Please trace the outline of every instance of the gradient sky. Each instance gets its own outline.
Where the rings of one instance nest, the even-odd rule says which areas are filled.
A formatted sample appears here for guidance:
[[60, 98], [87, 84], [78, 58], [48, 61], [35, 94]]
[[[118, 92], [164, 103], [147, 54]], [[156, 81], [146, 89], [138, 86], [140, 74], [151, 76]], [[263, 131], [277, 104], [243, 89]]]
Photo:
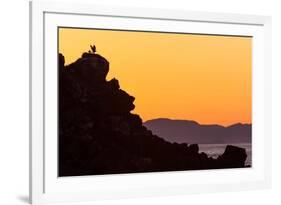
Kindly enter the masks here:
[[134, 103], [136, 107], [133, 113], [139, 114], [144, 121], [162, 117], [174, 119], [181, 119], [194, 120], [202, 124], [220, 124], [225, 126], [239, 122], [244, 123], [251, 123], [251, 96], [252, 38], [248, 37], [240, 37], [182, 34], [155, 33], [149, 32], [135, 32], [103, 30], [59, 28], [59, 52], [65, 56], [66, 64], [72, 63], [90, 48], [89, 44], [95, 44], [97, 48], [97, 53], [105, 57], [110, 63], [110, 69], [107, 79], [109, 80], [114, 77], [119, 80], [121, 88], [136, 98]]

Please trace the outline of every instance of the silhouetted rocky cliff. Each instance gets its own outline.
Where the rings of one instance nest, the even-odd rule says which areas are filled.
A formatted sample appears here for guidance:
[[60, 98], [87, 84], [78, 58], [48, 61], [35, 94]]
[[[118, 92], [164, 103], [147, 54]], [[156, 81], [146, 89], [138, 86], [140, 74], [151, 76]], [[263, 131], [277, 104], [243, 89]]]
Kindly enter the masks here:
[[143, 172], [164, 171], [225, 168], [244, 167], [244, 163], [247, 156], [244, 149], [232, 146], [227, 147], [224, 154], [217, 159], [210, 158], [204, 153], [198, 153], [198, 145], [171, 143], [155, 135], [143, 125], [142, 120], [138, 115], [130, 113], [134, 108], [134, 98], [120, 88], [118, 80], [114, 79], [107, 81], [106, 76], [109, 70], [109, 62], [103, 57], [94, 53], [85, 53], [77, 61], [67, 66], [64, 65], [64, 56], [60, 53], [58, 58], [59, 72], [59, 176], [129, 173]]

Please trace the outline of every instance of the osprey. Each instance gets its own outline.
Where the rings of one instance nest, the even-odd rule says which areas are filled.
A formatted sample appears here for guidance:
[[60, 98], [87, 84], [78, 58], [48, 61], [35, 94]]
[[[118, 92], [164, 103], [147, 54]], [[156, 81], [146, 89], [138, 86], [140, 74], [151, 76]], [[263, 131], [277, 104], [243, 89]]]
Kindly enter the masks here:
[[93, 45], [94, 46], [90, 45], [92, 52], [93, 53], [97, 52], [96, 51], [96, 47], [97, 46]]

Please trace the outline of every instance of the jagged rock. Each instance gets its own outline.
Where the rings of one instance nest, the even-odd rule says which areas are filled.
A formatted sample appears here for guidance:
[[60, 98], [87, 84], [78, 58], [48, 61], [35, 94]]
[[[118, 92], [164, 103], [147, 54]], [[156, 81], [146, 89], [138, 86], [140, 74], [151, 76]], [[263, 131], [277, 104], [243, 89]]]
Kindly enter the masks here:
[[[109, 63], [106, 59], [101, 56], [97, 54], [89, 53], [85, 53], [81, 56], [83, 57], [79, 59], [74, 63], [69, 65], [69, 69], [73, 69], [76, 73], [76, 77], [79, 78], [84, 81], [86, 85], [91, 87], [105, 82], [106, 80], [106, 75], [108, 74], [109, 68]], [[75, 69], [75, 67], [79, 67], [79, 69]]]
[[64, 68], [65, 60], [64, 56], [61, 54], [59, 54], [59, 68]]
[[247, 157], [246, 150], [243, 148], [238, 147], [230, 145], [227, 145], [227, 146], [224, 152], [221, 156], [218, 157], [219, 164], [224, 167], [231, 168], [240, 167], [244, 167], [245, 165], [245, 161]]
[[189, 147], [190, 151], [193, 153], [198, 153], [199, 152], [199, 148], [198, 144], [191, 144]]
[[135, 107], [133, 103], [135, 98], [124, 91], [120, 88], [118, 80], [114, 79], [107, 81], [106, 76], [109, 70], [109, 62], [103, 57], [94, 53], [83, 53], [82, 57], [66, 67], [62, 53], [58, 55], [59, 73], [59, 176], [68, 176], [102, 174], [131, 173], [139, 172], [170, 171], [199, 169], [226, 168], [231, 166], [240, 167], [244, 167], [245, 155], [244, 150], [228, 147], [223, 155], [217, 159], [210, 158], [204, 153], [198, 153], [199, 149], [197, 144], [188, 146], [186, 143], [181, 144], [168, 142], [154, 134], [144, 126], [142, 120], [139, 115], [130, 113]]
[[119, 83], [120, 82], [116, 79], [115, 78], [111, 79], [108, 83], [108, 87], [109, 85], [110, 89], [114, 90], [118, 90], [120, 88]]

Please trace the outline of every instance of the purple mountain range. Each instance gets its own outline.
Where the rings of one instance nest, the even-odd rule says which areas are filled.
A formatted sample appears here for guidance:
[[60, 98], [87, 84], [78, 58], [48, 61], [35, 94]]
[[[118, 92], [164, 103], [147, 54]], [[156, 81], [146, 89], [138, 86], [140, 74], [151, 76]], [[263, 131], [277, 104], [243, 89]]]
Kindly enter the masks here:
[[251, 143], [251, 124], [245, 124], [239, 123], [231, 125], [226, 127], [219, 125], [204, 125], [200, 124], [195, 121], [183, 120], [175, 120], [164, 118], [155, 119], [144, 122], [144, 126], [153, 132], [153, 134], [157, 135], [163, 138], [168, 141], [172, 142], [194, 144], [220, 144], [243, 143]]

